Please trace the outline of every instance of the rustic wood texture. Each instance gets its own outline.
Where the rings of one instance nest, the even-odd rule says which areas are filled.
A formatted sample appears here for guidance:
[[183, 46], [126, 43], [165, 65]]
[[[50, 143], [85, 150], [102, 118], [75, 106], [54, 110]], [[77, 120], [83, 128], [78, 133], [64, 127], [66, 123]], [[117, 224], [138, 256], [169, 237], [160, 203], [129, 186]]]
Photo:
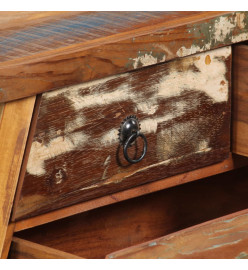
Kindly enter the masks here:
[[15, 228], [15, 223], [10, 223], [8, 226], [7, 231], [5, 237], [5, 241], [3, 246], [2, 253], [0, 258], [3, 259], [7, 259], [8, 257], [10, 247], [13, 235]]
[[100, 208], [67, 218], [16, 233], [16, 236], [37, 243], [87, 258], [103, 258], [108, 254], [112, 252], [157, 238], [200, 223], [248, 208], [247, 192], [248, 190], [248, 183], [247, 179], [248, 167], [240, 169], [201, 180], [182, 185], [129, 200]]
[[[42, 97], [36, 129], [27, 165], [27, 171], [15, 215], [16, 219], [25, 218], [135, 186], [219, 162], [228, 157], [230, 149], [230, 101], [229, 92], [231, 47], [226, 47], [193, 56], [98, 81], [46, 93]], [[123, 119], [129, 115], [135, 114], [139, 119], [142, 131], [148, 139], [148, 149], [146, 157], [139, 163], [131, 165], [125, 161], [118, 138], [118, 130]], [[141, 140], [129, 150], [131, 156], [140, 155], [143, 146]]]
[[248, 45], [238, 45], [234, 46], [233, 69], [233, 74], [232, 78], [233, 82], [233, 126], [232, 131], [233, 136], [232, 141], [232, 150], [233, 152], [241, 155], [248, 156]]
[[230, 215], [202, 224], [184, 230], [152, 241], [141, 245], [113, 253], [108, 255], [107, 258], [125, 259], [244, 259], [248, 259], [248, 210], [247, 210]]
[[242, 167], [248, 165], [248, 158], [236, 155], [229, 155], [229, 158], [219, 163], [185, 173], [174, 176], [157, 181], [149, 183], [136, 187], [109, 195], [98, 198], [60, 209], [56, 210], [37, 216], [22, 220], [16, 222], [15, 230], [16, 232], [37, 226], [60, 219], [104, 206], [117, 203], [125, 200], [137, 197], [157, 191], [179, 185], [211, 176], [222, 173]]
[[64, 252], [44, 246], [28, 241], [14, 237], [11, 245], [10, 254], [9, 258], [12, 259], [82, 259], [82, 258], [75, 255]]
[[111, 12], [57, 13], [44, 15], [44, 11], [41, 15], [28, 15], [17, 13], [12, 13], [10, 21], [6, 21], [6, 15], [2, 20], [6, 22], [1, 25], [0, 56], [0, 102], [4, 102], [67, 86], [84, 82], [158, 63], [200, 52], [243, 41], [248, 40], [248, 12]]
[[4, 108], [0, 125], [0, 151], [1, 155], [0, 170], [0, 237], [0, 257], [1, 255], [9, 220], [10, 214], [12, 207], [18, 179], [26, 142], [35, 101], [35, 97], [31, 97], [19, 101], [7, 103]]

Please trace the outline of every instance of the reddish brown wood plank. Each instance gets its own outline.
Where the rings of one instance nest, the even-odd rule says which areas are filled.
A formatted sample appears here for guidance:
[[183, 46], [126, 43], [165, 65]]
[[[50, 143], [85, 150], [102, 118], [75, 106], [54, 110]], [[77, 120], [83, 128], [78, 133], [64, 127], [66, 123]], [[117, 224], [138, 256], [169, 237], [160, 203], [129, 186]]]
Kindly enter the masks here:
[[50, 18], [44, 22], [37, 25], [34, 19], [34, 26], [30, 23], [20, 29], [3, 30], [1, 34], [2, 38], [2, 63], [0, 63], [0, 102], [3, 102], [28, 96], [58, 88], [99, 78], [170, 60], [176, 58], [216, 48], [243, 41], [248, 39], [247, 12], [171, 12], [146, 13], [142, 12], [120, 13], [105, 13], [72, 14], [70, 19], [66, 18], [67, 14], [58, 17]]
[[248, 210], [244, 210], [244, 211], [236, 213], [211, 221], [175, 233], [138, 246], [133, 247], [120, 251], [118, 251], [108, 255], [107, 258], [126, 259], [235, 259], [233, 258], [240, 259], [248, 258]]
[[58, 250], [54, 249], [44, 246], [28, 241], [15, 237], [14, 237], [11, 245], [10, 254], [9, 258], [12, 259], [82, 259], [84, 258], [79, 257], [75, 255], [71, 254]]
[[[27, 166], [27, 171], [15, 216], [18, 220], [32, 216], [135, 186], [194, 169], [216, 163], [228, 157], [230, 144], [230, 102], [229, 95], [230, 67], [231, 47], [224, 47], [216, 50], [136, 71], [98, 81], [80, 85], [44, 94], [41, 101], [40, 112]], [[124, 158], [118, 138], [118, 130], [123, 119], [129, 115], [135, 115], [140, 119], [141, 129], [148, 141], [148, 149], [146, 157], [139, 163], [130, 165]], [[131, 147], [129, 155], [133, 156], [142, 151], [142, 142], [138, 141], [137, 148]]]
[[200, 179], [232, 170], [248, 165], [248, 159], [240, 156], [234, 156], [230, 155], [228, 159], [227, 159], [222, 162], [199, 169], [167, 178], [159, 181], [149, 183], [133, 188], [102, 197], [57, 210], [46, 213], [38, 216], [23, 220], [17, 221], [15, 229], [16, 232], [37, 226], [60, 219], [104, 206], [117, 203], [125, 200], [137, 197], [157, 191], [179, 185]]
[[233, 131], [232, 150], [233, 152], [241, 155], [248, 156], [248, 45], [238, 45], [234, 46], [233, 69], [233, 121]]
[[63, 219], [16, 233], [16, 236], [37, 243], [87, 258], [103, 258], [108, 254], [124, 248], [149, 241], [197, 224], [210, 220], [248, 208], [247, 192], [248, 190], [248, 182], [245, 176], [248, 172], [248, 167], [229, 172], [164, 190], [122, 202], [89, 211]]

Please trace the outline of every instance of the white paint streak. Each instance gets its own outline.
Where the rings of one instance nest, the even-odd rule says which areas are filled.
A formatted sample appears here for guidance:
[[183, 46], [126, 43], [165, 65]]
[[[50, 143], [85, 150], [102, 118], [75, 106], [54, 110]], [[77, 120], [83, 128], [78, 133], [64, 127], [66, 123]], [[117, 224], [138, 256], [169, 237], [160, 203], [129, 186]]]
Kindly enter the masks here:
[[102, 176], [102, 180], [104, 180], [106, 178], [107, 172], [108, 169], [111, 161], [111, 156], [109, 155], [106, 159], [103, 165], [104, 165], [105, 168]]
[[68, 98], [72, 103], [75, 109], [78, 110], [83, 109], [81, 108], [91, 107], [110, 104], [114, 102], [122, 101], [130, 99], [134, 97], [134, 93], [131, 92], [130, 89], [129, 85], [126, 83], [124, 83], [118, 87], [112, 92], [104, 92], [104, 88], [102, 92], [103, 93], [97, 93], [86, 95], [79, 95], [79, 93], [70, 91]]
[[159, 123], [162, 123], [173, 119], [181, 115], [183, 115], [184, 112], [182, 111], [178, 111], [172, 114], [168, 114], [164, 116], [155, 118], [150, 118], [140, 121], [141, 129], [142, 132], [147, 133], [156, 133], [157, 129]]
[[56, 97], [60, 95], [70, 94], [71, 90], [73, 92], [78, 92], [78, 90], [88, 88], [96, 88], [96, 89], [100, 87], [104, 84], [116, 79], [117, 78], [124, 78], [128, 76], [127, 72], [122, 74], [120, 74], [103, 78], [101, 79], [95, 80], [88, 82], [83, 83], [72, 86], [62, 88], [57, 90], [44, 93], [42, 97], [48, 99]]
[[110, 145], [115, 143], [118, 142], [118, 129], [116, 128], [114, 129], [112, 129], [104, 134], [100, 140], [100, 144], [104, 144], [106, 147], [106, 145]]
[[109, 165], [111, 158], [110, 154], [106, 159], [104, 163], [104, 167], [105, 166]]
[[76, 133], [65, 136], [60, 136], [50, 141], [49, 145], [45, 145], [36, 141], [33, 142], [32, 145], [27, 166], [27, 172], [32, 175], [41, 176], [46, 173], [45, 168], [45, 161], [60, 155], [75, 150], [80, 144], [80, 146], [87, 142], [88, 136], [81, 132]]

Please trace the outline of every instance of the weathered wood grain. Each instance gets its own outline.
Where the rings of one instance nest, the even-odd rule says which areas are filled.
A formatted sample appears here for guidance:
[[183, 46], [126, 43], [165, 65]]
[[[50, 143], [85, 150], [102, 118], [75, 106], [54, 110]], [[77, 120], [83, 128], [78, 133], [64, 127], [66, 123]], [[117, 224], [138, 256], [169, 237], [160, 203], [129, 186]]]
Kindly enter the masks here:
[[13, 237], [13, 240], [11, 245], [10, 254], [9, 258], [12, 259], [84, 259], [75, 255], [71, 254], [58, 250], [54, 249], [34, 243], [32, 242], [17, 238], [18, 237]]
[[80, 203], [60, 209], [56, 210], [37, 216], [22, 220], [16, 222], [15, 231], [20, 231], [37, 226], [57, 220], [104, 206], [117, 203], [123, 201], [168, 188], [204, 178], [246, 166], [248, 165], [248, 158], [236, 155], [229, 155], [229, 158], [219, 163], [185, 173], [170, 177], [160, 180], [142, 185], [122, 191], [84, 202]]
[[245, 176], [248, 172], [248, 167], [240, 169], [164, 190], [122, 202], [92, 210], [87, 212], [16, 233], [16, 236], [37, 243], [87, 258], [103, 258], [109, 253], [163, 236], [191, 226], [248, 208], [247, 192], [248, 190], [248, 182]]
[[25, 22], [22, 28], [15, 26], [1, 32], [0, 48], [2, 52], [0, 56], [1, 61], [0, 66], [0, 102], [4, 102], [67, 86], [84, 82], [158, 63], [200, 52], [243, 41], [248, 40], [248, 12], [128, 12], [124, 13], [110, 12], [72, 14], [68, 19], [69, 15], [65, 13], [60, 17], [56, 15], [43, 23], [34, 20], [34, 24]]
[[21, 165], [26, 142], [35, 101], [35, 97], [32, 97], [14, 102], [10, 102], [5, 105], [0, 125], [0, 151], [1, 155], [0, 170], [0, 237], [0, 256], [1, 256], [3, 245], [4, 244], [6, 231], [8, 226], [10, 213], [12, 208], [13, 202]]
[[233, 77], [232, 75], [233, 83], [233, 127], [232, 131], [233, 136], [232, 143], [232, 150], [233, 152], [241, 155], [248, 156], [248, 45], [237, 45], [234, 46], [233, 69]]
[[[69, 205], [163, 178], [218, 162], [228, 157], [230, 144], [230, 100], [229, 95], [230, 67], [231, 47], [226, 47], [216, 50], [125, 74], [44, 94], [41, 101], [40, 112], [27, 166], [27, 171], [15, 217], [18, 219], [39, 214]], [[118, 138], [118, 131], [120, 124], [125, 117], [134, 114], [140, 119], [141, 129], [148, 141], [148, 151], [146, 157], [139, 163], [131, 165], [125, 161]], [[138, 155], [142, 148], [142, 142], [138, 141], [137, 146], [130, 149], [130, 156]]]
[[144, 244], [107, 255], [107, 258], [111, 258], [146, 259], [223, 259], [248, 259], [248, 211], [247, 210], [230, 215], [202, 224], [184, 230], [152, 241]]

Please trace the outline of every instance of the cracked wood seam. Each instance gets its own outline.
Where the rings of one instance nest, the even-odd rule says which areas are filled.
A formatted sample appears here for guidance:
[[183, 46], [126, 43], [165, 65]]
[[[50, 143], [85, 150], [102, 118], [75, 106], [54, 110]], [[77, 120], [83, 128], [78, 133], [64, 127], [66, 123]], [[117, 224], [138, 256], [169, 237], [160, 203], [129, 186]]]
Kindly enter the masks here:
[[35, 101], [35, 97], [30, 97], [25, 99], [7, 103], [4, 108], [0, 125], [0, 151], [1, 155], [0, 170], [0, 187], [1, 185], [0, 194], [0, 255], [1, 255], [9, 220], [18, 179], [23, 156], [27, 138]]
[[[24, 29], [16, 28], [11, 31], [2, 32], [2, 49], [4, 53], [0, 65], [0, 102], [4, 102], [67, 86], [89, 81], [124, 72], [185, 56], [248, 40], [248, 12], [187, 12], [168, 12], [153, 14], [148, 13], [136, 14], [137, 12], [124, 15], [124, 21], [122, 15], [113, 13], [107, 14], [101, 12], [94, 14], [72, 14], [69, 18], [49, 20], [44, 23], [33, 25], [26, 25]], [[109, 33], [104, 36], [98, 35], [105, 32], [95, 24], [104, 23], [104, 30]], [[124, 26], [119, 32], [113, 32], [113, 27]], [[97, 37], [91, 37], [91, 33], [95, 33]], [[87, 32], [90, 27], [90, 33]]]
[[[132, 72], [43, 94], [36, 128], [27, 165], [27, 169], [22, 188], [20, 199], [17, 205], [14, 218], [18, 220], [112, 193], [132, 187], [205, 166], [221, 161], [228, 157], [230, 149], [230, 79], [231, 47], [222, 48]], [[125, 160], [119, 145], [118, 136], [118, 129], [123, 119], [129, 115], [135, 115], [140, 119], [141, 130], [148, 139], [148, 154], [141, 162], [130, 166]], [[129, 155], [134, 155], [136, 151], [132, 147]], [[142, 147], [138, 144], [138, 150]]]

